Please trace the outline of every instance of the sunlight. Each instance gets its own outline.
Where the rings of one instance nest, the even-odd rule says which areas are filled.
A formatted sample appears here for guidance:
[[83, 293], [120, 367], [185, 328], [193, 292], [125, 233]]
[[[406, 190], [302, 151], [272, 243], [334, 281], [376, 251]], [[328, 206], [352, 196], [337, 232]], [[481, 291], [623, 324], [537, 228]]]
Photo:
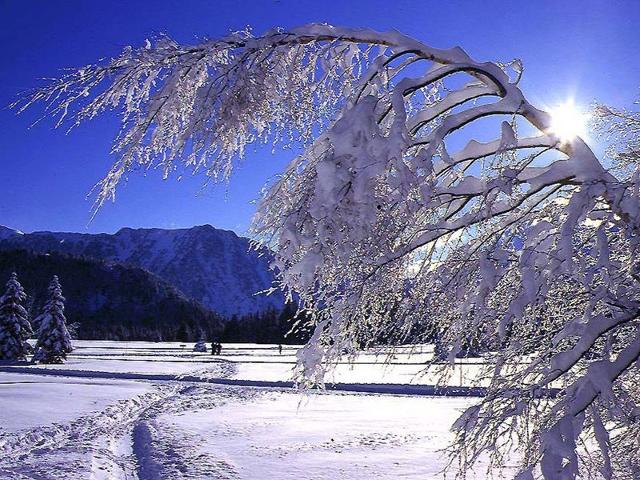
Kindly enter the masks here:
[[552, 118], [550, 132], [560, 138], [564, 142], [568, 142], [579, 136], [584, 138], [587, 133], [587, 126], [589, 115], [577, 108], [572, 99], [549, 110]]

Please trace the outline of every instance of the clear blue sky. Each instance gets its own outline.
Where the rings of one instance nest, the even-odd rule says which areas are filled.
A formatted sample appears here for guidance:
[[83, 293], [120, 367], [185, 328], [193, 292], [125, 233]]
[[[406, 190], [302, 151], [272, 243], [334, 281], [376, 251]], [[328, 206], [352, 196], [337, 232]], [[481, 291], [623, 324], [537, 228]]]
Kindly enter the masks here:
[[[258, 33], [274, 26], [290, 27], [309, 22], [399, 30], [437, 47], [461, 46], [478, 60], [508, 60], [519, 56], [525, 63], [524, 91], [536, 105], [553, 105], [571, 96], [584, 105], [595, 99], [626, 107], [640, 94], [640, 1], [436, 1], [264, 0], [102, 1], [0, 0], [0, 43], [4, 52], [0, 64], [0, 105], [5, 106], [21, 91], [38, 85], [38, 78], [57, 76], [62, 68], [80, 66], [117, 53], [126, 45], [138, 46], [148, 37], [163, 31], [181, 42], [192, 42], [199, 36], [215, 37], [251, 24]], [[229, 186], [221, 185], [201, 191], [202, 178], [162, 181], [159, 174], [135, 175], [119, 191], [117, 203], [106, 205], [89, 224], [91, 202], [85, 195], [112, 163], [108, 152], [118, 124], [111, 116], [87, 124], [67, 135], [47, 121], [29, 129], [38, 111], [18, 116], [4, 108], [0, 112], [0, 223], [24, 231], [46, 230], [113, 232], [124, 226], [177, 228], [207, 223], [241, 233], [248, 227], [259, 188], [267, 179], [285, 165], [291, 153], [279, 152], [274, 156], [263, 150], [252, 152]]]

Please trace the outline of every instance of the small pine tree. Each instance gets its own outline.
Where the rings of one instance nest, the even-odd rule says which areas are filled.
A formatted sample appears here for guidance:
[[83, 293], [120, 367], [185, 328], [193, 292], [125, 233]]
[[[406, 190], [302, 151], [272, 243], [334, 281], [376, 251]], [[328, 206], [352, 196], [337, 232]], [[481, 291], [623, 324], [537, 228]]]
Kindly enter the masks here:
[[27, 341], [33, 333], [28, 317], [28, 313], [22, 304], [26, 299], [26, 295], [23, 288], [17, 279], [17, 275], [14, 271], [11, 275], [9, 280], [6, 285], [7, 289], [4, 295], [0, 299], [0, 360], [26, 360], [26, 355], [31, 352], [31, 348]]
[[34, 360], [41, 363], [61, 363], [66, 359], [66, 355], [73, 350], [71, 342], [71, 337], [66, 325], [66, 319], [64, 315], [64, 303], [65, 299], [62, 295], [62, 290], [57, 276], [54, 276], [48, 288], [49, 299], [44, 307], [43, 312], [38, 318], [40, 327]]
[[207, 352], [207, 347], [205, 341], [206, 340], [201, 339], [197, 341], [193, 349], [194, 352], [200, 352], [202, 353]]

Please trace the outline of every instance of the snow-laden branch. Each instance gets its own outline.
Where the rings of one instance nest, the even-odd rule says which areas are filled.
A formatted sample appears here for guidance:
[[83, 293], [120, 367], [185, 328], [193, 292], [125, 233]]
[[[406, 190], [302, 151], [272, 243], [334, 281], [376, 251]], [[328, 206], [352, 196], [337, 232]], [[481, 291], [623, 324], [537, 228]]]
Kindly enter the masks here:
[[[273, 247], [281, 287], [295, 293], [316, 327], [311, 341], [299, 354], [300, 384], [321, 384], [328, 367], [345, 353], [377, 342], [437, 341], [440, 358], [451, 360], [464, 351], [483, 351], [489, 366], [483, 374], [489, 394], [456, 424], [459, 443], [452, 449], [463, 471], [488, 452], [493, 466], [506, 465], [513, 450], [518, 450], [522, 479], [531, 478], [541, 464], [544, 478], [574, 477], [581, 468], [624, 476], [634, 460], [612, 447], [630, 445], [637, 429], [629, 411], [634, 409], [640, 383], [627, 380], [638, 372], [632, 360], [637, 344], [638, 272], [638, 173], [622, 175], [637, 166], [637, 130], [633, 130], [637, 116], [599, 106], [600, 121], [611, 136], [636, 139], [615, 151], [620, 169], [608, 171], [581, 138], [564, 140], [554, 135], [550, 116], [529, 103], [518, 85], [522, 70], [519, 60], [506, 64], [475, 61], [460, 48], [435, 49], [400, 33], [310, 25], [290, 30], [275, 30], [257, 37], [247, 30], [195, 45], [182, 45], [163, 37], [136, 49], [128, 47], [115, 58], [68, 73], [19, 102], [21, 108], [45, 101], [47, 113], [75, 124], [114, 109], [122, 115], [122, 128], [112, 148], [117, 161], [99, 186], [97, 205], [114, 196], [118, 183], [135, 167], [201, 172], [212, 178], [228, 178], [249, 144], [259, 141], [302, 149], [282, 175], [263, 192], [254, 223], [255, 237]], [[589, 444], [584, 455], [579, 442]]]

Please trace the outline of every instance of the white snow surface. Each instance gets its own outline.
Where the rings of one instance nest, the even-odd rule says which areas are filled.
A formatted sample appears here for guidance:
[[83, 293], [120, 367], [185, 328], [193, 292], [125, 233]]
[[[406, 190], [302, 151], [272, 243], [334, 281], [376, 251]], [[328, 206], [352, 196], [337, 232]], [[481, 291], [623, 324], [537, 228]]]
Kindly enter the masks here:
[[165, 414], [158, 419], [163, 434], [172, 437], [179, 432], [185, 435], [200, 455], [207, 455], [214, 450], [227, 465], [232, 465], [240, 478], [296, 479], [417, 478], [440, 478], [439, 473], [443, 465], [440, 449], [444, 448], [450, 438], [448, 430], [460, 410], [470, 404], [470, 399], [417, 398], [386, 395], [314, 394], [303, 397], [292, 393], [270, 392], [251, 402], [229, 403], [219, 408], [216, 416], [206, 409], [186, 415]]
[[0, 433], [13, 432], [40, 426], [71, 422], [82, 416], [101, 411], [114, 401], [123, 400], [148, 392], [152, 389], [152, 385], [144, 382], [121, 380], [108, 380], [89, 378], [73, 378], [7, 373], [0, 373]]
[[[224, 344], [222, 357], [192, 351], [193, 344], [138, 342], [77, 341], [67, 363], [60, 365], [0, 365], [0, 480], [41, 478], [54, 479], [320, 479], [385, 478], [439, 479], [446, 460], [441, 450], [451, 439], [450, 426], [462, 410], [476, 401], [472, 398], [415, 396], [377, 393], [314, 391], [304, 394], [268, 383], [288, 381], [296, 348], [285, 346], [281, 355], [276, 345]], [[386, 370], [371, 352], [356, 358], [354, 367], [339, 364], [336, 376], [338, 382], [386, 384], [401, 394], [408, 383], [427, 382], [428, 377], [414, 377], [431, 355], [431, 348], [423, 345], [415, 353], [397, 352]], [[258, 387], [241, 384], [245, 381], [263, 382]], [[488, 478], [482, 467], [475, 478]], [[223, 381], [240, 384], [223, 385]]]

